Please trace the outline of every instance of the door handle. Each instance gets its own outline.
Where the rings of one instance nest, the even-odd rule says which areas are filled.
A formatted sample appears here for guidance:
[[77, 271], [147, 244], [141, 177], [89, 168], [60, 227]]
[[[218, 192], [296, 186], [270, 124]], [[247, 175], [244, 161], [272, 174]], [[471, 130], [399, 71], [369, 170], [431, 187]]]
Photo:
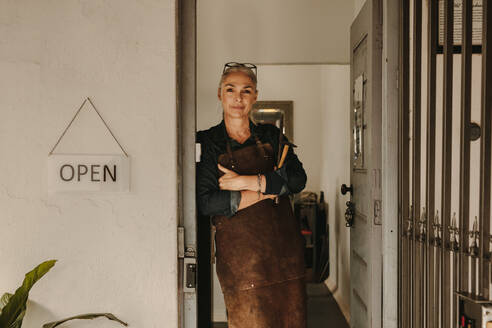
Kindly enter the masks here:
[[350, 192], [351, 196], [353, 193], [353, 188], [352, 183], [348, 188], [346, 184], [342, 184], [341, 187], [341, 191], [342, 195], [344, 195], [348, 192]]

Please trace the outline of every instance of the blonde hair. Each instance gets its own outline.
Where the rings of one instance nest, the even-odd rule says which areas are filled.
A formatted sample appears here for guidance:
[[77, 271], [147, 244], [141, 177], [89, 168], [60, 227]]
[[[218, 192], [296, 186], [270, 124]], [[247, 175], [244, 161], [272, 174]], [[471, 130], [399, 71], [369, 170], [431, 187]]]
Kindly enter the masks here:
[[229, 74], [239, 72], [246, 74], [251, 80], [253, 83], [256, 90], [257, 86], [257, 79], [256, 75], [251, 68], [250, 68], [243, 66], [236, 66], [234, 67], [230, 67], [226, 68], [226, 69], [222, 75], [219, 84], [219, 88], [220, 90], [222, 84]]

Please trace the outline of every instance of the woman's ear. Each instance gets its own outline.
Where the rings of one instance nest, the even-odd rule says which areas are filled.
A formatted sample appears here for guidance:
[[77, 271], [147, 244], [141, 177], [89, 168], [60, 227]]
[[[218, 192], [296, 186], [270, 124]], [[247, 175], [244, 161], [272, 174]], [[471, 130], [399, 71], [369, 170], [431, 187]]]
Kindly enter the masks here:
[[221, 100], [221, 89], [219, 86], [217, 94], [219, 100]]

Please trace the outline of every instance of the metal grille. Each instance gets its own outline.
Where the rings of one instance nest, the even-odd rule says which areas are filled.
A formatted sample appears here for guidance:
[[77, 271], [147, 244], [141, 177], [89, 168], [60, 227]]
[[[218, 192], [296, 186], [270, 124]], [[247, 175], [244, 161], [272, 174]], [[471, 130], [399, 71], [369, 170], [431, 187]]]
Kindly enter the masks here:
[[[456, 3], [451, 0], [401, 0], [399, 91], [400, 95], [399, 130], [399, 234], [399, 327], [446, 327], [461, 327], [468, 304], [492, 304], [490, 293], [491, 273], [491, 206], [492, 58], [492, 4], [485, 0], [480, 8], [483, 22], [481, 54], [472, 54], [473, 30], [477, 26], [472, 17], [477, 15], [477, 0], [460, 0], [460, 11], [455, 13]], [[439, 18], [443, 19], [442, 54], [438, 52]], [[459, 53], [452, 41], [460, 39]], [[458, 39], [453, 35], [457, 29], [462, 33]], [[462, 24], [461, 29], [454, 28], [457, 21]], [[477, 108], [473, 122], [473, 110]]]

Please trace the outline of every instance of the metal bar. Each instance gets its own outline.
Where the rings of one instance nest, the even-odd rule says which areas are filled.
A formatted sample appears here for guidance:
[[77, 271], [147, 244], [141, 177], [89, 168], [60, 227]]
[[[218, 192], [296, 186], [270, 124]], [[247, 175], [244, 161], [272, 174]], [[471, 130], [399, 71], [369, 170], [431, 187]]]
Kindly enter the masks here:
[[479, 255], [478, 264], [479, 282], [479, 296], [489, 299], [490, 270], [486, 258], [489, 254], [490, 218], [491, 182], [491, 168], [492, 110], [492, 49], [490, 49], [492, 42], [492, 6], [489, 1], [483, 1], [483, 35], [482, 40], [483, 44], [482, 51], [482, 84], [481, 125], [482, 129], [481, 144], [480, 167], [480, 195], [479, 228], [480, 233], [479, 244]]
[[400, 48], [399, 79], [399, 96], [400, 100], [399, 109], [399, 167], [399, 189], [400, 228], [401, 252], [399, 255], [401, 263], [400, 280], [401, 287], [400, 298], [400, 316], [399, 314], [400, 327], [406, 328], [411, 327], [411, 302], [410, 280], [409, 276], [410, 268], [410, 236], [406, 236], [407, 232], [408, 218], [410, 216], [409, 209], [409, 143], [408, 139], [409, 133], [409, 0], [402, 0], [400, 10]]
[[[471, 118], [471, 85], [472, 65], [471, 61], [472, 51], [472, 15], [473, 5], [472, 0], [463, 0], [462, 7], [462, 42], [461, 93], [461, 119], [460, 142], [460, 179], [459, 212], [459, 241], [460, 245], [459, 260], [454, 253], [455, 263], [455, 267], [454, 284], [455, 290], [468, 292], [469, 268], [469, 257], [467, 253], [468, 244], [469, 216], [470, 184], [470, 138], [469, 129]], [[459, 320], [459, 299], [455, 296], [454, 304], [455, 314], [454, 318], [457, 323]]]
[[452, 283], [453, 289], [451, 293], [452, 305], [452, 320], [454, 320], [453, 325], [454, 327], [459, 321], [459, 299], [455, 291], [459, 291], [460, 273], [460, 263], [459, 250], [455, 249], [452, 253], [453, 277]]
[[412, 251], [413, 255], [413, 280], [414, 284], [413, 293], [413, 327], [422, 328], [422, 308], [423, 300], [422, 289], [423, 281], [422, 258], [421, 249], [423, 245], [420, 242], [420, 184], [421, 174], [420, 170], [421, 148], [421, 75], [422, 41], [422, 0], [413, 0], [413, 84], [413, 118], [412, 147], [413, 145], [412, 172], [412, 207], [414, 246]]
[[[442, 252], [442, 244], [440, 246], [435, 248], [435, 264], [436, 268], [435, 275], [435, 291], [434, 289], [435, 297], [435, 306], [436, 304], [435, 320], [436, 324], [435, 327], [442, 327], [442, 323], [441, 316], [443, 306], [442, 305], [442, 289], [443, 291], [442, 284], [442, 257], [443, 259]], [[442, 223], [442, 218], [441, 221]], [[442, 239], [441, 242], [442, 243]]]
[[474, 256], [471, 260], [471, 291], [473, 295], [478, 295], [477, 286], [476, 276], [477, 270], [477, 258], [475, 257]]
[[469, 127], [471, 120], [471, 101], [472, 55], [472, 11], [473, 0], [463, 0], [462, 39], [462, 53], [461, 82], [461, 120], [460, 143], [460, 191], [459, 204], [460, 232], [460, 268], [459, 291], [464, 292], [469, 292], [469, 258], [467, 251], [469, 241], [468, 237], [469, 223], [470, 193], [470, 138]]
[[438, 13], [438, 0], [430, 0], [428, 3], [428, 24], [427, 28], [428, 40], [427, 69], [427, 116], [426, 179], [426, 200], [427, 220], [426, 224], [427, 238], [427, 258], [428, 264], [426, 267], [426, 289], [427, 307], [426, 309], [427, 327], [438, 327], [438, 322], [436, 298], [435, 287], [437, 284], [435, 278], [435, 252], [436, 248], [430, 244], [432, 242], [431, 237], [434, 229], [432, 225], [435, 213], [435, 159], [436, 137], [436, 62], [438, 21], [437, 17]]
[[[427, 260], [427, 246], [425, 238], [426, 238], [423, 233], [422, 237], [421, 250], [421, 283], [420, 287], [421, 291], [420, 296], [421, 294], [421, 324], [420, 324], [422, 328], [426, 327], [426, 318], [427, 300], [426, 296], [427, 292], [427, 269], [428, 265]], [[426, 220], [425, 215], [421, 220]], [[426, 213], [423, 214], [426, 215]], [[421, 223], [424, 224], [426, 223]]]
[[410, 293], [409, 291], [410, 298], [409, 302], [410, 302], [409, 306], [410, 316], [410, 327], [415, 328], [415, 301], [416, 297], [415, 292], [415, 239], [414, 227], [415, 225], [414, 222], [413, 207], [414, 206], [410, 205], [409, 212], [410, 227], [411, 231], [409, 235], [409, 279], [409, 287]]
[[450, 317], [452, 316], [451, 295], [451, 286], [450, 275], [451, 269], [449, 245], [450, 241], [451, 192], [451, 180], [452, 124], [452, 113], [453, 57], [453, 28], [454, 0], [444, 0], [444, 45], [443, 104], [443, 108], [442, 169], [442, 183], [441, 192], [442, 196], [441, 207], [443, 230], [441, 255], [442, 271], [441, 276], [442, 282], [442, 308], [441, 315], [442, 327], [446, 328], [450, 328]]

